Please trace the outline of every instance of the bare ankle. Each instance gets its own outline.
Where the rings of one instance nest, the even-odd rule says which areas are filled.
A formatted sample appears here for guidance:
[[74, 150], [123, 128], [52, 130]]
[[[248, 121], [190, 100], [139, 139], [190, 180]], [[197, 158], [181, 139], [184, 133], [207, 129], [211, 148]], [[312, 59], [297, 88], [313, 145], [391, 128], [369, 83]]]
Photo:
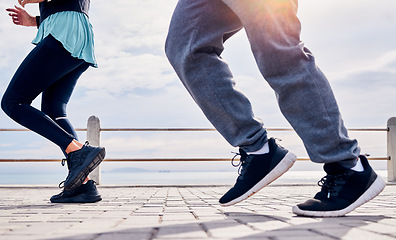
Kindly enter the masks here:
[[75, 151], [80, 150], [83, 146], [83, 144], [74, 139], [68, 146], [65, 150], [66, 153], [68, 154]]

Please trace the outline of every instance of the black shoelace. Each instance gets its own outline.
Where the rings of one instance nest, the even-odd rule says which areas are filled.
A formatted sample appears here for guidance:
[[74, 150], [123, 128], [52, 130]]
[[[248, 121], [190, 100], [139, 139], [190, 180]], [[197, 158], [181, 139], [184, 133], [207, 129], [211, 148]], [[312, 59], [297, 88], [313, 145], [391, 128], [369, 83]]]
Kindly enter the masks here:
[[64, 186], [65, 180], [61, 182], [60, 182], [58, 186], [60, 188], [64, 188]]
[[69, 161], [68, 160], [68, 156], [66, 159], [62, 159], [61, 164], [63, 166], [65, 166], [65, 162]]
[[338, 194], [344, 184], [346, 179], [349, 175], [348, 173], [342, 173], [344, 174], [334, 175], [327, 175], [324, 177], [319, 181], [318, 182], [318, 186], [322, 187], [322, 191], [326, 193], [327, 195], [325, 196], [329, 199], [333, 196], [338, 196]]
[[[231, 161], [232, 166], [237, 167], [238, 167], [238, 174], [242, 179], [250, 163], [250, 161], [248, 161], [248, 157], [245, 157], [240, 154], [241, 153], [233, 153], [235, 154]], [[237, 156], [242, 156], [237, 164], [234, 163]]]
[[[62, 159], [61, 164], [63, 166], [65, 166], [65, 162], [70, 163], [68, 162], [69, 158], [70, 157], [66, 157], [68, 158]], [[64, 180], [60, 182], [58, 186], [60, 188], [64, 188], [64, 186], [65, 180]], [[70, 170], [69, 171], [70, 173]]]

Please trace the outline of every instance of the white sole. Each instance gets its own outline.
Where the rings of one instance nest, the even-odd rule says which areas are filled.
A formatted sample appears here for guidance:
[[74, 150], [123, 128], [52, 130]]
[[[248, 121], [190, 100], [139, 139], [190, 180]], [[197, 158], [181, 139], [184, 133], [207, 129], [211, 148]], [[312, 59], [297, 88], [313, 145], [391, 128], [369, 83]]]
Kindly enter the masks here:
[[347, 207], [343, 209], [334, 211], [311, 211], [301, 210], [298, 206], [294, 206], [292, 209], [293, 213], [294, 213], [300, 216], [315, 217], [338, 217], [343, 216], [350, 212], [354, 210], [358, 207], [369, 201], [378, 195], [384, 189], [386, 184], [384, 180], [379, 176], [378, 175], [376, 179], [372, 184], [357, 200]]
[[291, 152], [287, 152], [287, 153], [284, 157], [273, 170], [268, 173], [265, 177], [244, 194], [237, 198], [227, 203], [221, 204], [220, 205], [224, 207], [230, 206], [240, 202], [248, 198], [253, 195], [260, 190], [265, 187], [278, 178], [290, 169], [293, 165], [297, 158], [297, 156]]

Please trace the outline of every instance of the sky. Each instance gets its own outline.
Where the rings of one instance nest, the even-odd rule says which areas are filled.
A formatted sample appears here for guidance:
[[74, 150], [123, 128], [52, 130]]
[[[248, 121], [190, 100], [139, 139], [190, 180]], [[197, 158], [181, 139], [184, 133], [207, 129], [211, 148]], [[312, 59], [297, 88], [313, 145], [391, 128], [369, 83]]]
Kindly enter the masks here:
[[[138, 1], [112, 0], [112, 1], [91, 1], [90, 19], [94, 28], [96, 57], [100, 68], [90, 68], [80, 79], [68, 107], [68, 115], [76, 128], [85, 128], [88, 117], [94, 115], [100, 117], [102, 128], [212, 127], [183, 87], [166, 58], [164, 52], [164, 43], [176, 0], [152, 0]], [[327, 76], [337, 98], [347, 128], [385, 128], [388, 119], [396, 116], [396, 12], [396, 2], [392, 0], [350, 0], [346, 1], [300, 0], [298, 15], [302, 24], [301, 39], [314, 54], [318, 65]], [[102, 145], [106, 146], [109, 158], [176, 157], [232, 157], [231, 151], [237, 151], [214, 132], [205, 133], [102, 133]], [[278, 109], [274, 93], [258, 72], [244, 31], [240, 31], [225, 43], [225, 50], [222, 56], [229, 64], [239, 88], [250, 98], [255, 114], [263, 120], [266, 127], [290, 127]], [[7, 15], [5, 8], [13, 6], [17, 1], [0, 1], [0, 95], [4, 92], [17, 67], [34, 46], [30, 43], [37, 30], [33, 28], [14, 26]], [[62, 158], [61, 153], [57, 147], [41, 137], [29, 132], [0, 132], [0, 158]], [[358, 138], [363, 152], [386, 156], [386, 133], [365, 134], [351, 133], [352, 137]], [[297, 136], [287, 133], [270, 132], [270, 135], [282, 138], [285, 146], [304, 158], [306, 154]], [[21, 127], [0, 111], [0, 128], [19, 128]], [[207, 168], [207, 165], [180, 164], [172, 168]], [[38, 13], [37, 4], [25, 7], [33, 15]], [[162, 169], [169, 167], [170, 163], [158, 163], [150, 167]], [[222, 169], [224, 163], [212, 164], [211, 168]], [[16, 168], [14, 164], [7, 164], [2, 169]], [[85, 132], [79, 132], [80, 139], [85, 140]], [[39, 106], [39, 97], [32, 105]], [[111, 167], [118, 167], [123, 164], [116, 164]]]

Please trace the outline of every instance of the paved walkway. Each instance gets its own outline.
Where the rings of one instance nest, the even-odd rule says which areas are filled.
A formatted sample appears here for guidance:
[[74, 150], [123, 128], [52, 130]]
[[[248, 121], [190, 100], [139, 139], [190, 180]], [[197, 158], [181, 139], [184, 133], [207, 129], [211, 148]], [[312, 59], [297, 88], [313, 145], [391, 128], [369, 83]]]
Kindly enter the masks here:
[[166, 186], [116, 187], [104, 186], [98, 187], [104, 200], [93, 204], [51, 204], [48, 199], [52, 195], [58, 193], [59, 189], [52, 187], [0, 187], [0, 239], [14, 240], [33, 239], [80, 239], [99, 240], [148, 239], [269, 239], [312, 239], [316, 240], [327, 239], [351, 239], [355, 240], [372, 239], [396, 239], [396, 185], [388, 185], [378, 197], [345, 217], [324, 219], [316, 218], [297, 217], [290, 212], [292, 206], [309, 198], [318, 190], [318, 186], [306, 185], [301, 186], [275, 185], [264, 189], [249, 199], [232, 207], [221, 207], [218, 203], [218, 198], [229, 188], [225, 186]]

